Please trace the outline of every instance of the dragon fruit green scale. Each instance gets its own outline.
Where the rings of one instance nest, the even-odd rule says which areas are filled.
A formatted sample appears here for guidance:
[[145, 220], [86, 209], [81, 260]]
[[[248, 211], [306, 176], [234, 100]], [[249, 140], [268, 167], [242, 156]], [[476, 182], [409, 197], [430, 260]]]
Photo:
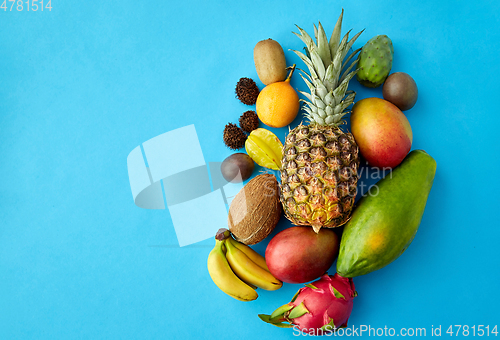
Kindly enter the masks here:
[[363, 47], [360, 53], [360, 57], [358, 65], [357, 79], [362, 85], [373, 88], [382, 85], [389, 74], [392, 67], [392, 63], [394, 51], [391, 39], [386, 35], [377, 35], [368, 41]]

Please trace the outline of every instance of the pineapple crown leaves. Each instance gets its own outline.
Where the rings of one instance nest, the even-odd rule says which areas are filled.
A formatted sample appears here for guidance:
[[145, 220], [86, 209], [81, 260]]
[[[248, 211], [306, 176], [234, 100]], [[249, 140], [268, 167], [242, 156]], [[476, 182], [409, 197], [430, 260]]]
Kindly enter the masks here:
[[361, 49], [356, 50], [346, 57], [352, 46], [363, 30], [349, 40], [350, 31], [340, 40], [343, 14], [343, 9], [329, 42], [320, 21], [317, 28], [314, 24], [315, 43], [308, 33], [298, 26], [299, 33], [292, 32], [306, 44], [306, 54], [299, 51], [293, 50], [307, 66], [309, 73], [301, 69], [301, 75], [311, 93], [300, 91], [308, 100], [300, 100], [307, 105], [304, 109], [309, 120], [323, 125], [338, 125], [344, 115], [348, 113], [347, 109], [354, 101], [355, 93], [347, 90], [349, 82], [354, 76], [358, 70], [353, 70], [360, 58], [356, 56]]

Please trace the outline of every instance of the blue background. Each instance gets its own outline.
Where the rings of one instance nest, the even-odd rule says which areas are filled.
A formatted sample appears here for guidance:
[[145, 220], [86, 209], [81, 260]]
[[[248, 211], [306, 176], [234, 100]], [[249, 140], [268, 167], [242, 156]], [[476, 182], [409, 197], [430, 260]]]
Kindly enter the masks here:
[[[409, 73], [419, 85], [419, 100], [414, 108], [406, 112], [414, 133], [413, 148], [424, 149], [438, 161], [437, 174], [419, 232], [404, 256], [382, 270], [354, 279], [358, 293], [349, 325], [393, 328], [410, 327], [443, 327], [443, 336], [448, 325], [498, 325], [499, 283], [498, 172], [498, 52], [500, 3], [496, 1], [413, 1], [257, 1], [237, 4], [233, 1], [140, 2], [127, 1], [52, 1], [52, 11], [0, 12], [0, 339], [99, 339], [198, 338], [215, 339], [294, 338], [292, 330], [281, 330], [258, 320], [257, 313], [269, 313], [289, 300], [301, 285], [287, 284], [276, 292], [261, 291], [258, 300], [244, 304], [225, 295], [211, 281], [205, 266], [213, 240], [180, 249], [167, 210], [143, 210], [134, 205], [128, 181], [126, 157], [138, 144], [162, 133], [195, 123], [206, 161], [221, 161], [232, 152], [221, 143], [223, 125], [236, 120], [248, 107], [235, 100], [234, 87], [240, 76], [258, 80], [253, 62], [253, 47], [260, 39], [273, 38], [284, 47], [288, 63], [302, 63], [289, 49], [303, 49], [302, 42], [292, 34], [296, 23], [312, 35], [314, 22], [321, 21], [329, 37], [341, 10], [345, 9], [343, 32], [365, 30], [353, 47], [358, 48], [376, 34], [388, 34], [395, 47], [393, 70]], [[353, 80], [350, 88], [357, 91], [357, 99], [381, 95], [381, 89], [366, 89]], [[306, 89], [299, 76], [294, 76], [292, 86]], [[275, 233], [290, 225], [283, 218]], [[254, 247], [263, 254], [268, 240]], [[272, 129], [282, 139], [287, 129]]]

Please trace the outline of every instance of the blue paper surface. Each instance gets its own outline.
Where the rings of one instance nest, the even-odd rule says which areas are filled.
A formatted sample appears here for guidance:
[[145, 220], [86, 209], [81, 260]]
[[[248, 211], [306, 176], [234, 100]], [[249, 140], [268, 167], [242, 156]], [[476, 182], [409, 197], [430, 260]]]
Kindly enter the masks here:
[[[214, 242], [210, 239], [180, 248], [173, 220], [179, 216], [166, 209], [143, 209], [137, 206], [132, 193], [181, 170], [157, 174], [142, 167], [136, 174], [142, 180], [135, 189], [130, 186], [127, 159], [130, 153], [138, 161], [148, 152], [147, 141], [168, 132], [195, 124], [201, 150], [182, 152], [188, 147], [182, 139], [169, 151], [192, 162], [184, 170], [203, 165], [221, 162], [233, 152], [222, 143], [222, 130], [228, 122], [237, 123], [240, 114], [252, 108], [235, 99], [234, 87], [240, 77], [251, 77], [262, 90], [253, 62], [253, 48], [258, 41], [272, 37], [284, 47], [287, 63], [306, 68], [291, 49], [302, 50], [303, 44], [293, 33], [296, 24], [312, 35], [314, 23], [321, 21], [328, 37], [343, 7], [344, 19], [342, 34], [366, 29], [352, 48], [359, 48], [374, 35], [387, 34], [394, 44], [393, 72], [406, 72], [414, 78], [420, 91], [416, 106], [405, 113], [413, 129], [413, 149], [424, 149], [437, 160], [437, 174], [419, 230], [412, 244], [399, 259], [382, 269], [354, 280], [358, 293], [348, 325], [397, 330], [424, 328], [428, 337], [440, 327], [445, 338], [451, 325], [467, 325], [470, 336], [482, 325], [492, 328], [499, 323], [500, 252], [497, 245], [500, 234], [496, 213], [499, 193], [498, 128], [500, 121], [496, 99], [499, 73], [498, 52], [500, 2], [483, 0], [471, 2], [331, 1], [257, 1], [249, 3], [221, 1], [143, 2], [126, 0], [99, 2], [54, 1], [43, 11], [6, 1], [6, 10], [0, 7], [0, 260], [0, 339], [257, 339], [295, 338], [298, 332], [276, 328], [260, 321], [256, 314], [269, 313], [289, 300], [302, 285], [287, 284], [276, 292], [259, 291], [258, 300], [244, 304], [225, 295], [211, 281], [205, 263]], [[382, 96], [381, 89], [365, 89], [354, 78], [349, 88], [357, 92], [356, 100]], [[238, 190], [222, 189], [212, 181], [209, 195], [232, 197]], [[306, 90], [305, 83], [296, 74], [290, 82], [295, 89]], [[206, 219], [207, 227], [216, 231], [223, 222]], [[271, 237], [291, 224], [283, 218]], [[270, 129], [283, 141], [288, 129]], [[262, 255], [270, 238], [254, 247]], [[364, 173], [363, 183], [375, 183], [370, 173]], [[162, 185], [153, 189], [163, 201]], [[213, 209], [225, 209], [220, 200]], [[291, 126], [304, 120], [300, 115]]]

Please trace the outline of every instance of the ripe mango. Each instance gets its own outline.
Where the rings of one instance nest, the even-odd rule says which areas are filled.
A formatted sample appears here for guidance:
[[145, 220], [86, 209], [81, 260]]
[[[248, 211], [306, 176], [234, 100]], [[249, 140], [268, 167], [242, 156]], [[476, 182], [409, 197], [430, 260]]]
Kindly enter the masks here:
[[327, 228], [323, 228], [317, 233], [310, 226], [296, 226], [286, 229], [274, 236], [269, 243], [266, 249], [265, 255], [266, 263], [271, 273], [280, 280], [289, 283], [303, 283], [314, 280], [324, 274], [330, 267], [337, 256], [339, 247], [339, 241], [336, 233], [332, 230]]
[[378, 191], [374, 189], [366, 196], [361, 199], [350, 220], [345, 227], [341, 240], [339, 255], [337, 262], [337, 273], [344, 277], [354, 277], [367, 274], [384, 267], [395, 260], [405, 251], [412, 241], [419, 227], [436, 171], [436, 162], [432, 157], [422, 150], [414, 150], [405, 158], [403, 162], [384, 178], [376, 184]]
[[393, 168], [400, 164], [407, 155], [411, 148], [412, 144], [413, 136], [410, 124], [408, 120], [398, 107], [384, 99], [373, 97], [363, 99], [359, 101], [353, 106], [351, 116], [351, 131], [359, 147], [361, 153], [370, 166], [381, 168]]

